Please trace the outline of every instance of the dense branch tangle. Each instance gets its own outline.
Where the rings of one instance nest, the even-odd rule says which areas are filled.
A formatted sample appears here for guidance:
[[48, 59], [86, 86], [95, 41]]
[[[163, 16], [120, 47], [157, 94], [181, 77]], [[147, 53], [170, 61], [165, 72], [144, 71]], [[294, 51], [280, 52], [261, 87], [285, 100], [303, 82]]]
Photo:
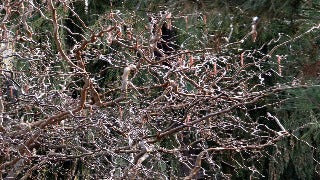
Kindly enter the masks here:
[[[2, 81], [12, 82], [19, 95], [5, 92], [4, 105], [2, 112], [0, 174], [4, 177], [41, 177], [46, 175], [43, 171], [52, 171], [69, 163], [67, 175], [52, 173], [58, 176], [76, 176], [82, 171], [79, 167], [86, 168], [87, 176], [98, 178], [106, 177], [119, 178], [147, 177], [152, 178], [185, 177], [189, 179], [197, 177], [228, 177], [226, 169], [236, 171], [240, 163], [245, 167], [246, 157], [254, 157], [246, 161], [254, 161], [266, 155], [264, 148], [275, 145], [276, 141], [291, 135], [278, 128], [270, 128], [252, 116], [254, 110], [265, 104], [261, 103], [265, 97], [293, 87], [287, 86], [266, 86], [261, 75], [265, 70], [262, 63], [273, 54], [265, 55], [256, 50], [246, 50], [246, 59], [250, 64], [241, 60], [239, 51], [231, 48], [235, 43], [224, 42], [221, 47], [185, 48], [165, 36], [163, 30], [172, 31], [174, 22], [180, 20], [169, 12], [149, 14], [151, 20], [131, 14], [126, 14], [113, 10], [98, 19], [95, 24], [86, 24], [75, 11], [72, 3], [49, 1], [43, 3], [23, 1], [16, 2], [4, 1], [1, 7], [6, 9], [2, 15], [1, 34], [9, 33], [13, 35], [16, 51], [13, 55], [16, 66], [11, 77], [3, 76]], [[48, 25], [47, 29], [37, 29], [27, 23], [30, 18], [37, 18]], [[74, 24], [81, 28], [81, 32], [73, 32], [64, 22], [70, 13]], [[64, 40], [69, 35], [74, 41], [74, 45], [67, 44]], [[194, 36], [194, 44], [201, 44], [202, 38]], [[223, 160], [218, 159], [214, 156], [224, 151]], [[20, 29], [17, 22], [21, 22], [24, 28]], [[137, 25], [142, 22], [146, 25], [142, 28]], [[256, 171], [252, 171], [253, 175], [259, 177]], [[10, 40], [3, 36], [2, 41]], [[268, 119], [265, 114], [261, 118]], [[76, 24], [75, 19], [80, 23]]]

